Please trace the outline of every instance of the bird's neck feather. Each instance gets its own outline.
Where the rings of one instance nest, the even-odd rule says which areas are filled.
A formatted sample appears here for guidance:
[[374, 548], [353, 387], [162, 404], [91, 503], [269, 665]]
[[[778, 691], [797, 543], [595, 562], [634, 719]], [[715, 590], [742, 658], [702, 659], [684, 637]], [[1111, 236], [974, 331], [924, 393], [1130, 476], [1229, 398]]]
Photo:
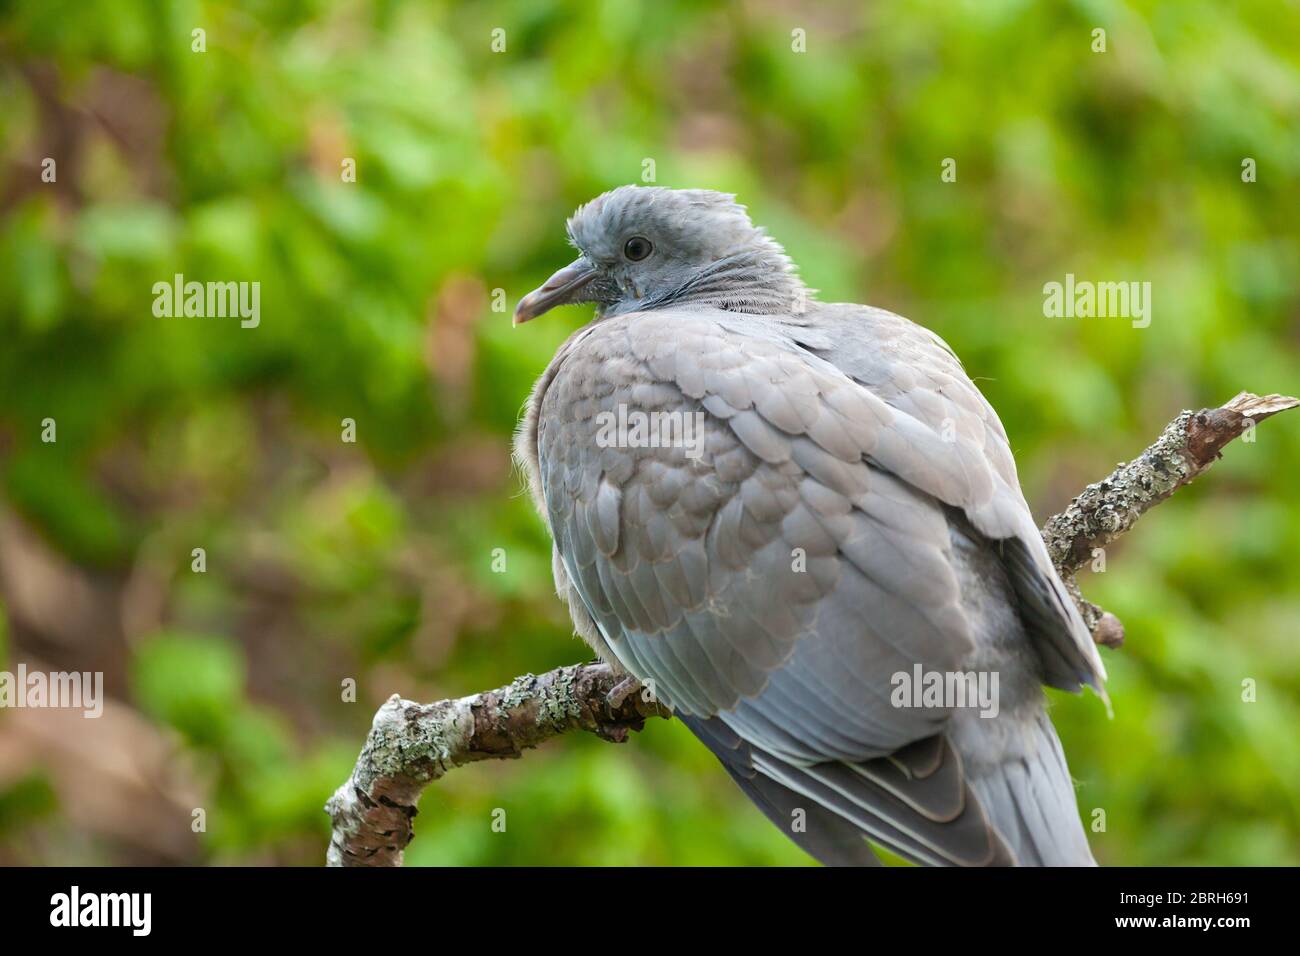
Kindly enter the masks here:
[[606, 314], [686, 306], [705, 306], [752, 314], [792, 314], [811, 298], [811, 292], [793, 270], [792, 264], [779, 245], [769, 240], [758, 246], [715, 261], [689, 274], [680, 284], [663, 292], [618, 304]]

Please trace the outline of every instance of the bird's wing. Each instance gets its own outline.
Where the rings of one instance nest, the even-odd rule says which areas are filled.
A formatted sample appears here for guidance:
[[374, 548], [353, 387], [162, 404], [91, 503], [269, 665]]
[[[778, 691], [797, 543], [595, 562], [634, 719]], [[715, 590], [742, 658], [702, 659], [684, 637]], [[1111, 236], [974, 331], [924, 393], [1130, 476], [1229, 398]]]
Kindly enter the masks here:
[[[1104, 697], [1105, 668], [1089, 632], [1052, 563], [1020, 487], [1008, 439], [996, 413], [964, 371], [959, 359], [941, 338], [926, 328], [884, 310], [848, 304], [816, 307], [816, 322], [790, 330], [797, 342], [871, 392], [892, 409], [921, 424], [955, 446], [964, 469], [957, 478], [939, 473], [918, 475], [914, 484], [939, 500], [962, 509], [977, 530], [999, 546], [998, 550], [1018, 599], [1022, 621], [1042, 663], [1045, 683], [1074, 692], [1086, 683]], [[897, 457], [880, 462], [891, 470], [906, 469], [913, 452], [901, 448]]]
[[[973, 647], [950, 560], [947, 522], [941, 508], [905, 477], [871, 464], [865, 457], [891, 443], [930, 442], [929, 429], [892, 410], [830, 365], [775, 338], [738, 335], [710, 311], [645, 312], [602, 321], [568, 357], [544, 394], [538, 429], [541, 482], [548, 517], [567, 573], [617, 657], [632, 673], [654, 679], [663, 700], [699, 717], [733, 710], [768, 687], [773, 671], [798, 664], [806, 673], [808, 701], [781, 720], [798, 725], [794, 740], [764, 742], [810, 759], [877, 757], [941, 728], [946, 710], [892, 707], [890, 676], [920, 662], [933, 669], [954, 669]], [[659, 447], [651, 434], [601, 432], [613, 422], [637, 427], [626, 414], [671, 415], [699, 433], [700, 447]], [[925, 468], [957, 474], [959, 466], [936, 445]], [[796, 646], [810, 641], [820, 650], [796, 655]]]
[[[946, 508], [927, 488], [959, 489], [987, 477], [980, 451], [965, 442], [947, 443], [925, 423], [896, 409], [773, 326], [745, 325], [725, 312], [659, 310], [598, 321], [567, 350], [541, 398], [536, 430], [541, 492], [566, 576], [616, 659], [683, 716], [749, 790], [797, 794], [915, 861], [977, 863], [1007, 859], [1007, 852], [964, 781], [959, 757], [942, 735], [950, 710], [940, 705], [894, 699], [896, 674], [957, 671], [974, 647], [954, 568]], [[667, 419], [637, 421], [632, 413], [676, 414], [678, 446], [662, 447]], [[780, 806], [769, 792], [754, 797], [763, 807]], [[729, 734], [741, 743], [736, 749], [719, 742]]]

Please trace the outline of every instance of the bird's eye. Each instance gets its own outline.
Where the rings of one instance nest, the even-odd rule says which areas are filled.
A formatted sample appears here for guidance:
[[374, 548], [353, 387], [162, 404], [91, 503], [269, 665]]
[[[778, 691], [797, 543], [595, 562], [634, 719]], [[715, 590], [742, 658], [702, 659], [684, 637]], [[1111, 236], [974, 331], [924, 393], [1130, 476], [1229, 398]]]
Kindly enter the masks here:
[[653, 246], [649, 240], [640, 236], [635, 236], [627, 240], [624, 249], [624, 253], [627, 259], [631, 261], [640, 261], [646, 258], [653, 250]]

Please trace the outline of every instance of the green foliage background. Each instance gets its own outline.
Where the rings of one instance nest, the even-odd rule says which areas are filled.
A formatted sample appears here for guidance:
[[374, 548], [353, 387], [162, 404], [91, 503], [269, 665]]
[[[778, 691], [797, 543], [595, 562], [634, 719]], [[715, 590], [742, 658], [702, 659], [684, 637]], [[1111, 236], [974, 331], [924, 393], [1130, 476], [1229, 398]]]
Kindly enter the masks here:
[[[893, 4], [538, 2], [0, 0], [0, 540], [22, 529], [55, 565], [54, 595], [74, 581], [95, 595], [89, 625], [26, 612], [9, 576], [0, 667], [30, 657], [62, 669], [104, 669], [113, 700], [174, 746], [209, 824], [170, 856], [97, 824], [94, 807], [40, 760], [0, 767], [0, 862], [320, 863], [326, 837], [322, 802], [346, 776], [376, 707], [394, 691], [419, 700], [466, 694], [584, 658], [549, 582], [549, 544], [508, 463], [509, 436], [532, 381], [587, 309], [569, 308], [516, 331], [491, 298], [501, 288], [509, 306], [568, 258], [562, 220], [577, 204], [654, 166], [658, 184], [735, 191], [827, 298], [884, 305], [934, 328], [952, 344], [1003, 417], [1039, 518], [1146, 445], [1181, 408], [1219, 404], [1240, 390], [1295, 392], [1300, 385], [1300, 8], [1290, 2], [932, 2]], [[1300, 446], [1297, 420], [1282, 415], [1142, 523], [1084, 588], [1127, 623], [1129, 646], [1107, 655], [1114, 719], [1094, 697], [1057, 697], [1055, 711], [1086, 817], [1106, 812], [1093, 849], [1103, 864], [1300, 864]], [[563, 739], [521, 761], [463, 768], [426, 793], [408, 862], [422, 864], [802, 864], [806, 858], [758, 815], [681, 725], [662, 721], [619, 749], [592, 739]], [[1152, 282], [1154, 321], [1044, 319], [1042, 285], [1065, 277]], [[153, 317], [151, 287], [173, 277], [261, 282], [261, 322]], [[492, 548], [506, 549], [508, 573], [490, 573]], [[190, 572], [193, 547], [207, 549], [207, 573]], [[357, 421], [357, 444], [340, 442], [341, 419]], [[57, 444], [40, 441], [42, 419], [57, 420]], [[957, 182], [939, 181], [944, 157], [957, 159]], [[45, 156], [57, 159], [57, 183], [40, 182]], [[356, 159], [357, 183], [341, 183], [342, 158]], [[16, 733], [13, 715], [0, 712], [0, 742]], [[495, 807], [508, 811], [506, 834], [488, 826]], [[358, 681], [358, 702], [340, 700], [346, 677]], [[79, 726], [91, 748], [107, 721]], [[1242, 182], [1243, 158], [1257, 161], [1258, 182]], [[206, 53], [191, 52], [193, 28], [206, 29]], [[806, 30], [807, 53], [791, 51], [793, 28]], [[1107, 52], [1092, 52], [1095, 27], [1107, 30]], [[1241, 702], [1245, 678], [1257, 682], [1257, 702]]]

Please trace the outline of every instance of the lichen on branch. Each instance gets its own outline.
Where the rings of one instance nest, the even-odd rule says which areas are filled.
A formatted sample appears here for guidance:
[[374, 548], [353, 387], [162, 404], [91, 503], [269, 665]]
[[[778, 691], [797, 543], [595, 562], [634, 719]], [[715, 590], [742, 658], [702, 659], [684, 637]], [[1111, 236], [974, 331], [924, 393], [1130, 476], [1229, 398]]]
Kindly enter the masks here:
[[614, 742], [622, 742], [649, 717], [671, 715], [646, 692], [626, 693], [626, 683], [606, 664], [596, 663], [565, 666], [538, 676], [527, 674], [500, 688], [462, 698], [421, 705], [393, 695], [376, 713], [370, 732], [352, 774], [325, 806], [334, 824], [326, 862], [332, 866], [355, 865], [400, 866], [403, 848], [411, 841], [417, 800], [423, 788], [455, 767], [479, 760], [516, 758], [554, 736], [573, 730], [585, 730]]

